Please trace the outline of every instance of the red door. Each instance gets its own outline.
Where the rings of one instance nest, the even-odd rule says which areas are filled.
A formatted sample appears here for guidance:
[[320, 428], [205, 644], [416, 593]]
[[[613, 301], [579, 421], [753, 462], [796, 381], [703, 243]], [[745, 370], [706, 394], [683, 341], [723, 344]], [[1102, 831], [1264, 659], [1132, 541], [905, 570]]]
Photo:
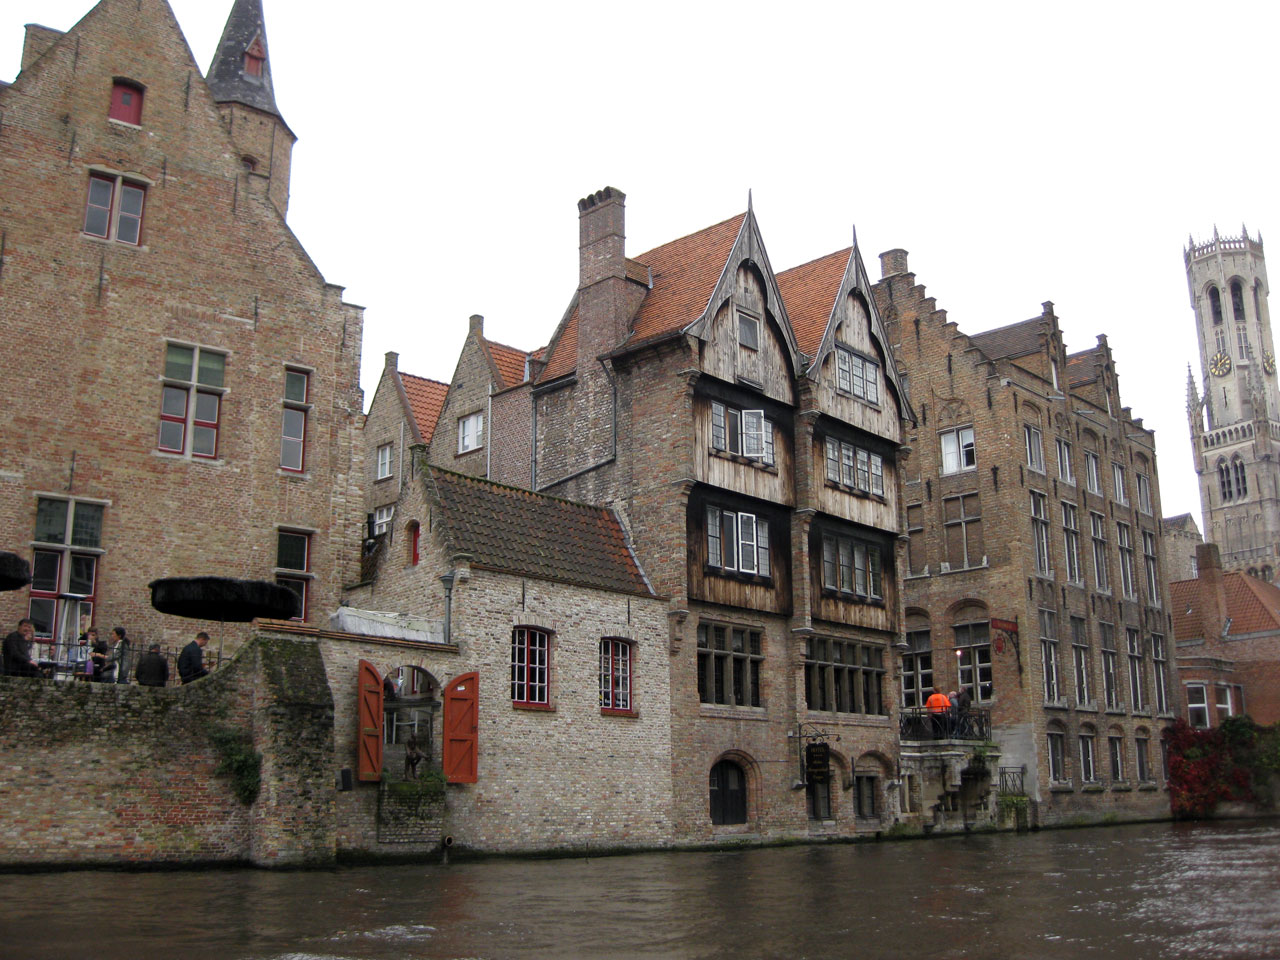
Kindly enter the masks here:
[[449, 783], [477, 783], [478, 761], [478, 673], [473, 672], [458, 676], [446, 686], [444, 693], [443, 740], [443, 771]]
[[357, 742], [358, 760], [358, 780], [380, 782], [383, 762], [383, 682], [373, 665], [361, 659], [358, 665]]

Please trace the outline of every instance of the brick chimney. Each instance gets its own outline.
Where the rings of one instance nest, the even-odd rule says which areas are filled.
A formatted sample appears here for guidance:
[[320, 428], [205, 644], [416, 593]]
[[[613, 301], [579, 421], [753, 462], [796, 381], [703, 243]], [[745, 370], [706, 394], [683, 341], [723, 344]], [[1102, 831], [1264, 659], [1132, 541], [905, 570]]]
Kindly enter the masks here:
[[896, 248], [879, 254], [881, 263], [882, 279], [895, 275], [908, 273], [908, 250]]
[[590, 366], [596, 366], [595, 358], [616, 348], [626, 336], [628, 319], [625, 292], [625, 195], [616, 188], [607, 187], [578, 201], [580, 221], [580, 273], [578, 313], [578, 376], [582, 378]]
[[1198, 604], [1205, 638], [1210, 641], [1220, 638], [1224, 631], [1228, 614], [1225, 594], [1224, 577], [1218, 546], [1213, 543], [1204, 543], [1196, 546]]
[[384, 369], [394, 371], [398, 370], [398, 352], [392, 351], [387, 351], [384, 356]]

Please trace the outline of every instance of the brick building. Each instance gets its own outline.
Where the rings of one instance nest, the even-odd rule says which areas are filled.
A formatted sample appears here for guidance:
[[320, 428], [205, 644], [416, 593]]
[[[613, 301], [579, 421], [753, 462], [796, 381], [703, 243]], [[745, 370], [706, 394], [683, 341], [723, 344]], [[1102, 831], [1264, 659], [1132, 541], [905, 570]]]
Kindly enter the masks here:
[[[0, 528], [33, 565], [32, 588], [0, 597], [0, 621], [30, 615], [45, 639], [75, 638], [85, 620], [124, 625], [146, 640], [184, 640], [199, 626], [153, 612], [146, 584], [155, 577], [212, 574], [280, 580], [304, 595], [309, 618], [337, 605], [341, 583], [355, 579], [361, 513], [358, 380], [363, 310], [343, 302], [341, 288], [325, 282], [285, 222], [292, 135], [275, 102], [266, 33], [259, 0], [235, 0], [206, 82], [165, 0], [102, 0], [66, 33], [30, 24], [16, 80], [0, 88], [4, 161], [0, 166], [0, 333], [13, 348], [0, 354], [6, 414], [0, 429]], [[216, 624], [214, 640], [232, 648], [248, 631]]]
[[1280, 722], [1280, 588], [1241, 571], [1224, 571], [1216, 544], [1204, 544], [1197, 549], [1198, 577], [1170, 583], [1177, 639], [1176, 660], [1178, 678], [1184, 690], [1187, 721], [1196, 728], [1216, 726], [1227, 717], [1247, 713], [1260, 724]]
[[881, 254], [883, 276], [875, 293], [918, 417], [903, 470], [903, 498], [909, 540], [903, 585], [908, 652], [902, 656], [904, 705], [918, 708], [930, 692], [965, 689], [977, 705], [989, 710], [1003, 770], [1023, 779], [1034, 823], [1166, 815], [1160, 731], [1172, 720], [1176, 706], [1169, 661], [1172, 645], [1166, 580], [1160, 566], [1161, 517], [1153, 434], [1121, 404], [1115, 367], [1105, 336], [1080, 353], [1068, 354], [1050, 302], [1039, 317], [980, 334], [964, 335], [909, 273], [905, 250]]

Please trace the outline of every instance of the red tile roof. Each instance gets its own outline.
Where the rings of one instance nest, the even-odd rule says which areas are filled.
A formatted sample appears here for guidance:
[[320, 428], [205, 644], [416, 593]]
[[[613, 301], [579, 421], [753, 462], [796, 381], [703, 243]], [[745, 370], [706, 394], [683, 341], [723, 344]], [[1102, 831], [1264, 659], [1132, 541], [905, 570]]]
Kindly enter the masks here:
[[500, 378], [499, 389], [504, 389], [522, 383], [526, 379], [527, 359], [528, 354], [524, 351], [491, 341], [485, 341]]
[[848, 266], [852, 248], [848, 247], [777, 274], [778, 286], [800, 350], [811, 358], [815, 356], [826, 331], [836, 297]]
[[[698, 319], [705, 310], [747, 215], [743, 213], [731, 218], [653, 249], [627, 261], [627, 277], [638, 282], [641, 276], [638, 267], [644, 267], [652, 278], [652, 285], [632, 320], [628, 342], [637, 343], [681, 330]], [[548, 381], [572, 372], [576, 367], [578, 313], [576, 305], [562, 328], [549, 356], [541, 380]]]
[[[1226, 605], [1226, 615], [1232, 619], [1228, 636], [1274, 631], [1280, 631], [1280, 588], [1243, 573], [1235, 572], [1223, 572], [1223, 583]], [[1170, 583], [1175, 635], [1179, 641], [1205, 637], [1199, 596], [1200, 580], [1194, 579]]]
[[469, 552], [474, 566], [506, 573], [634, 594], [654, 595], [630, 550], [622, 527], [612, 510], [581, 504], [454, 473], [431, 467], [428, 479], [439, 507], [438, 520], [442, 534], [452, 550]]
[[412, 415], [424, 443], [430, 443], [438, 419], [444, 404], [448, 389], [447, 384], [401, 372], [400, 377], [405, 393], [408, 398]]

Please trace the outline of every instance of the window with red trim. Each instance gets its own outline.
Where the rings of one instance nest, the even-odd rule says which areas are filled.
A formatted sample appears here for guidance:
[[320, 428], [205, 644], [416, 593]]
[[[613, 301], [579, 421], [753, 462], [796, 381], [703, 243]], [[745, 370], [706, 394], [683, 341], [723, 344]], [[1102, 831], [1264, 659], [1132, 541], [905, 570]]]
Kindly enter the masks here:
[[533, 627], [515, 627], [512, 636], [511, 674], [511, 697], [514, 704], [549, 706], [549, 633]]
[[309, 556], [310, 534], [301, 532], [280, 530], [277, 534], [276, 582], [294, 592], [299, 598], [299, 615], [292, 619], [301, 621], [307, 619], [309, 586], [312, 576], [309, 572]]
[[409, 539], [409, 561], [411, 565], [418, 565], [420, 560], [419, 546], [420, 544], [420, 524], [416, 520], [410, 522], [408, 526]]
[[28, 616], [32, 619], [36, 637], [58, 642], [52, 654], [56, 660], [66, 660], [71, 646], [92, 621], [103, 524], [104, 505], [70, 499], [40, 497], [37, 501], [37, 513]]
[[140, 86], [124, 81], [114, 81], [108, 115], [110, 119], [134, 125], [140, 125], [144, 95], [143, 90]]
[[247, 76], [256, 77], [262, 76], [266, 55], [260, 38], [255, 38], [244, 54], [244, 72]]
[[139, 245], [146, 189], [144, 185], [126, 180], [122, 177], [95, 173], [90, 175], [83, 230], [86, 235], [133, 245]]
[[309, 408], [309, 374], [305, 371], [285, 369], [285, 381], [281, 452], [281, 469], [293, 472], [302, 472], [304, 468], [307, 412]]
[[603, 711], [629, 712], [633, 711], [632, 688], [632, 644], [625, 639], [605, 638], [600, 641], [600, 706]]
[[212, 459], [217, 457], [221, 401], [225, 376], [225, 355], [200, 347], [169, 343], [166, 350], [158, 444], [160, 451], [189, 455], [197, 458]]

